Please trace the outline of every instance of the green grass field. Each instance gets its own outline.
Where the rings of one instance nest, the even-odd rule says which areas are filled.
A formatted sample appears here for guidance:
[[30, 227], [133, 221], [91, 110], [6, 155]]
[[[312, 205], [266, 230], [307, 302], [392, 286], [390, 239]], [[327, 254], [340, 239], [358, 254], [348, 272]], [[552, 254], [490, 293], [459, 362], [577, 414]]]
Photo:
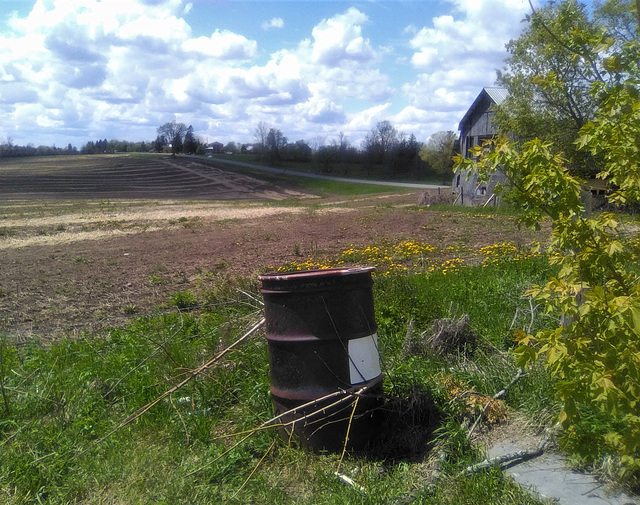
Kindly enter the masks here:
[[[205, 361], [235, 340], [261, 316], [255, 283], [237, 278], [196, 293], [172, 297], [175, 307], [201, 309], [170, 315], [146, 315], [128, 326], [74, 340], [61, 340], [46, 348], [34, 341], [18, 348], [3, 341], [0, 362], [2, 397], [0, 404], [0, 500], [6, 503], [198, 503], [216, 501], [227, 503], [477, 503], [538, 503], [495, 469], [457, 479], [458, 472], [481, 457], [465, 435], [460, 423], [477, 415], [452, 398], [447, 385], [452, 381], [480, 395], [492, 395], [508, 383], [517, 369], [506, 352], [513, 344], [511, 322], [527, 323], [529, 303], [521, 295], [532, 282], [542, 282], [548, 273], [541, 258], [460, 269], [456, 271], [380, 277], [373, 286], [386, 392], [389, 398], [401, 399], [406, 432], [420, 432], [418, 439], [394, 434], [394, 451], [382, 450], [363, 455], [312, 454], [292, 446], [271, 430], [257, 431], [243, 442], [244, 436], [273, 416], [269, 396], [267, 346], [263, 335], [255, 335], [211, 369], [160, 402], [132, 423], [119, 427], [126, 418], [161, 395]], [[427, 332], [436, 318], [457, 318], [466, 313], [479, 341], [475, 352], [443, 357], [407, 350], [408, 323], [416, 334]], [[545, 422], [554, 414], [554, 403], [549, 401], [549, 382], [543, 371], [532, 371], [507, 396], [508, 408], [523, 411], [533, 424]], [[351, 488], [334, 475], [338, 469], [359, 485]], [[433, 468], [441, 454], [442, 477], [433, 480]]]

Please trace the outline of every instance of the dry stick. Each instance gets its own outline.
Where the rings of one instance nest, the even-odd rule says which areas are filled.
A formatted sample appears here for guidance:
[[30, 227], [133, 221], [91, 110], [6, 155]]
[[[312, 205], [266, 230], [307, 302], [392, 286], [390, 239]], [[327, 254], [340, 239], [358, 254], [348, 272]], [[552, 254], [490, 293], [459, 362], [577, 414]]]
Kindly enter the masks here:
[[20, 394], [27, 396], [32, 396], [41, 400], [46, 401], [48, 400], [57, 405], [58, 407], [63, 408], [64, 404], [59, 401], [54, 399], [50, 399], [46, 397], [41, 394], [31, 392], [31, 391], [19, 389], [14, 387], [4, 386], [4, 388], [8, 391]]
[[[158, 350], [163, 351], [167, 358], [177, 367], [180, 366], [178, 362], [171, 354], [167, 349], [166, 346], [169, 342], [169, 339], [159, 343], [151, 338], [152, 337], [147, 336], [147, 339], [157, 346]], [[183, 328], [182, 321], [182, 313], [178, 308], [178, 312], [180, 316], [181, 324], [180, 328], [170, 337], [172, 338]]]
[[243, 443], [255, 433], [250, 433], [241, 440], [236, 443], [224, 452], [206, 464], [189, 473], [184, 476], [189, 477], [197, 473], [211, 465], [225, 456], [235, 449], [237, 447]]
[[4, 385], [5, 374], [4, 359], [4, 337], [0, 337], [0, 388], [2, 395], [7, 416], [11, 415], [10, 414], [10, 408]]
[[250, 293], [240, 289], [237, 290], [237, 291], [258, 304], [260, 306], [264, 306], [264, 302], [260, 299], [254, 295]]
[[[339, 390], [289, 410], [264, 422], [260, 426], [244, 431], [219, 436], [212, 439], [214, 441], [246, 434], [252, 435], [257, 432], [276, 427], [285, 427], [293, 425], [301, 421], [305, 421], [322, 413], [326, 410], [332, 408], [345, 402], [353, 396], [360, 394], [368, 388], [364, 387], [352, 393], [345, 390]], [[275, 423], [279, 420], [288, 415], [294, 414], [298, 411], [308, 407], [312, 407], [324, 401], [340, 395], [347, 395], [334, 402], [304, 416], [285, 423]]]
[[173, 401], [173, 395], [172, 393], [169, 397], [170, 402], [173, 408], [176, 412], [183, 426], [185, 433], [187, 446], [189, 445], [190, 437], [186, 424], [183, 417], [180, 412], [176, 407]]
[[[545, 439], [543, 443], [534, 451], [521, 451], [516, 453], [512, 453], [498, 458], [488, 459], [475, 465], [470, 466], [459, 474], [459, 476], [469, 473], [473, 473], [482, 469], [487, 468], [497, 463], [504, 464], [520, 459], [524, 460], [532, 458], [542, 454], [548, 439]], [[492, 402], [504, 396], [508, 391], [524, 374], [524, 369], [518, 369], [517, 373], [508, 385], [500, 391], [496, 393], [484, 408], [482, 413], [478, 417], [469, 431], [467, 436], [470, 438], [482, 418], [483, 418]], [[404, 504], [413, 501], [414, 497], [411, 493], [398, 503]], [[473, 394], [473, 391], [467, 391], [453, 399], [452, 402], [469, 394]], [[440, 475], [440, 470], [436, 469], [434, 472], [436, 480]], [[441, 453], [437, 464], [444, 459], [445, 453]]]
[[275, 445], [276, 441], [274, 440], [260, 460], [253, 469], [249, 476], [247, 477], [239, 489], [233, 494], [231, 498], [235, 498], [238, 494], [245, 486], [249, 481], [257, 470], [263, 461]]
[[538, 445], [535, 449], [519, 451], [507, 454], [490, 459], [488, 458], [477, 464], [471, 465], [462, 471], [458, 476], [474, 473], [497, 464], [504, 468], [517, 461], [522, 462], [539, 456], [543, 454], [549, 440], [545, 437]]
[[103, 396], [108, 397], [111, 392], [115, 390], [120, 383], [126, 378], [140, 368], [150, 359], [158, 353], [163, 346], [171, 340], [183, 329], [184, 325], [182, 317], [180, 317], [181, 325], [170, 337], [160, 344], [156, 344], [156, 348], [148, 355], [137, 365], [131, 369], [114, 384]]
[[[203, 372], [204, 378], [208, 379], [215, 383], [224, 393], [235, 399], [238, 404], [242, 403], [241, 399], [238, 396], [234, 391], [230, 389], [222, 383], [213, 375], [207, 372]], [[243, 405], [244, 409], [248, 411], [257, 419], [255, 420], [261, 421], [260, 415], [253, 410], [247, 405]], [[195, 411], [195, 405], [193, 393], [191, 398], [192, 404], [192, 411]]]
[[[298, 422], [303, 421], [317, 415], [327, 409], [349, 400], [352, 396], [360, 394], [369, 387], [363, 387], [352, 393], [342, 390], [334, 392], [302, 405], [289, 410], [265, 422], [258, 427], [245, 431], [220, 436], [211, 440], [214, 441], [240, 435], [246, 435], [245, 437], [219, 456], [202, 466], [185, 475], [185, 477], [191, 476], [203, 470], [211, 465], [240, 445], [253, 435], [261, 431], [278, 427], [294, 426]], [[321, 402], [342, 394], [348, 395], [327, 406], [321, 408], [311, 413], [297, 419], [284, 423], [274, 424], [280, 419], [288, 415], [296, 413], [297, 411], [317, 404]], [[293, 429], [290, 435], [290, 441], [293, 434]]]
[[533, 306], [533, 298], [531, 295], [529, 298], [530, 309], [531, 315], [530, 324], [527, 330], [527, 333], [531, 334], [535, 320], [535, 312], [538, 307], [538, 305]]
[[133, 391], [126, 394], [111, 402], [114, 403], [123, 402], [126, 398], [135, 394], [140, 391], [144, 391], [151, 388], [157, 387], [163, 384], [177, 379], [186, 375], [188, 375], [189, 371], [185, 371], [181, 373], [173, 376], [166, 377], [163, 379], [152, 384], [147, 385], [142, 387], [139, 391]]
[[358, 402], [360, 398], [356, 396], [355, 402], [354, 400], [353, 406], [347, 427], [345, 438], [341, 455], [338, 464], [337, 468], [335, 473], [338, 474], [340, 470], [341, 465], [345, 455], [350, 433], [352, 422], [357, 406]]
[[361, 486], [354, 481], [349, 477], [339, 472], [346, 450], [347, 445], [349, 438], [352, 422], [357, 406], [360, 397], [358, 396], [355, 401], [350, 415], [342, 451], [338, 465], [334, 475], [348, 485], [355, 488], [364, 493], [365, 488]]
[[208, 369], [217, 361], [265, 325], [265, 320], [263, 317], [259, 322], [254, 325], [249, 331], [217, 355], [202, 365], [197, 369], [190, 373], [188, 377], [184, 379], [178, 384], [171, 388], [151, 402], [139, 409], [128, 417], [103, 437], [94, 442], [78, 454], [79, 456], [101, 443], [115, 433], [140, 417], [160, 402], [180, 389], [200, 374]]
[[346, 484], [362, 492], [366, 491], [364, 487], [358, 484], [352, 479], [346, 475], [336, 472], [334, 474], [335, 476]]
[[470, 429], [468, 433], [468, 437], [470, 438], [481, 420], [483, 419], [492, 403], [497, 400], [504, 396], [513, 385], [524, 375], [525, 375], [524, 370], [520, 367], [515, 375], [509, 384], [504, 388], [493, 396], [489, 401], [482, 411], [478, 416]]
[[518, 308], [517, 306], [516, 309], [514, 316], [510, 325], [509, 330], [512, 330], [514, 327], [516, 323], [520, 310], [519, 306]]
[[5, 439], [0, 443], [0, 448], [1, 448], [18, 435], [27, 425], [23, 425], [18, 428], [14, 433]]

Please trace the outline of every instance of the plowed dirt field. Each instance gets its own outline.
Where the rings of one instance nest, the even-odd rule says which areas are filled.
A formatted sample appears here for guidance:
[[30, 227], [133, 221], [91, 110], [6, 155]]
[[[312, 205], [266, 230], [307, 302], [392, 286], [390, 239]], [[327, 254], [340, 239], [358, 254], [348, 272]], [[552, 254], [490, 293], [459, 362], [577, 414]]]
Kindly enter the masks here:
[[167, 305], [171, 293], [201, 287], [204, 278], [210, 283], [221, 277], [238, 275], [253, 277], [287, 262], [335, 257], [351, 245], [358, 247], [409, 240], [427, 242], [438, 247], [443, 260], [453, 255], [446, 247], [460, 245], [473, 248], [505, 241], [528, 244], [533, 236], [517, 229], [513, 218], [501, 216], [479, 217], [454, 211], [436, 211], [417, 207], [419, 193], [408, 190], [363, 197], [320, 197], [274, 179], [263, 180], [203, 165], [187, 157], [169, 158], [85, 157], [70, 157], [63, 163], [40, 158], [21, 165], [0, 162], [0, 332], [20, 342], [34, 336], [46, 340], [125, 323], [127, 319], [158, 310], [175, 310]]

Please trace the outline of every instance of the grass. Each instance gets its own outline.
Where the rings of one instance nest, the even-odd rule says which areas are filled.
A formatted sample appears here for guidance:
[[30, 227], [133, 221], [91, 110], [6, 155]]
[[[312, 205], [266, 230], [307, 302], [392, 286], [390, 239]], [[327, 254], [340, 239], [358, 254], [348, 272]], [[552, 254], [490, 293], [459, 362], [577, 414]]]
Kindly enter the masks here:
[[302, 177], [280, 176], [279, 178], [293, 184], [300, 189], [323, 195], [352, 196], [377, 194], [401, 191], [401, 188], [390, 186], [355, 183], [331, 180], [306, 178]]
[[[403, 189], [398, 187], [373, 184], [354, 183], [339, 180], [319, 179], [308, 177], [302, 177], [291, 174], [274, 174], [263, 171], [258, 168], [251, 168], [228, 164], [224, 164], [224, 169], [229, 171], [247, 174], [259, 179], [272, 183], [278, 183], [285, 182], [286, 184], [302, 191], [306, 191], [322, 195], [349, 196], [366, 195], [401, 191]], [[309, 172], [308, 168], [290, 166], [286, 167], [305, 173]], [[220, 160], [228, 159], [239, 161], [237, 156], [233, 157], [221, 155]], [[268, 167], [268, 164], [250, 160], [251, 163]], [[280, 201], [271, 203], [275, 205], [284, 205], [288, 203]], [[218, 157], [213, 160], [206, 160], [206, 162], [214, 164]], [[331, 176], [334, 174], [318, 174]], [[427, 183], [422, 180], [418, 183]], [[436, 185], [440, 182], [431, 182]]]
[[[175, 292], [169, 303], [182, 310], [173, 314], [143, 316], [127, 326], [74, 340], [64, 339], [45, 347], [34, 340], [19, 348], [1, 339], [0, 380], [5, 399], [0, 404], [0, 503], [204, 503], [372, 503], [470, 503], [532, 504], [539, 503], [495, 469], [457, 479], [457, 472], [480, 457], [460, 428], [465, 416], [473, 415], [454, 402], [448, 385], [453, 380], [465, 390], [491, 395], [506, 385], [517, 368], [504, 350], [513, 344], [510, 327], [515, 314], [530, 307], [521, 292], [531, 283], [549, 275], [539, 257], [497, 265], [477, 266], [444, 274], [440, 271], [378, 277], [373, 287], [387, 395], [400, 399], [402, 431], [383, 452], [347, 456], [341, 463], [339, 455], [310, 453], [292, 446], [271, 431], [262, 431], [227, 453], [239, 438], [228, 435], [255, 427], [273, 415], [269, 394], [267, 341], [259, 335], [251, 338], [216, 365], [134, 422], [102, 440], [130, 414], [154, 399], [237, 338], [260, 316], [255, 280], [232, 277], [216, 272], [203, 272], [196, 290]], [[435, 319], [468, 313], [472, 328], [487, 345], [468, 356], [409, 355], [404, 347], [409, 320], [416, 334], [427, 332]], [[533, 371], [505, 399], [510, 408], [523, 410], [533, 418], [549, 405], [549, 381], [542, 371]], [[433, 464], [439, 452], [447, 455], [442, 461], [443, 477], [432, 481]], [[364, 490], [348, 486], [333, 474], [338, 467]]]
[[192, 310], [198, 307], [199, 302], [195, 294], [189, 290], [184, 291], [179, 291], [171, 295], [169, 302], [170, 305], [174, 306], [180, 310]]
[[[325, 176], [341, 178], [353, 178], [383, 180], [390, 178], [392, 175], [389, 170], [379, 165], [368, 167], [363, 163], [357, 163], [333, 164], [330, 172], [325, 172], [322, 165], [314, 161], [308, 162], [297, 162], [287, 161], [279, 164], [274, 168], [300, 172], [305, 173], [314, 173]], [[397, 182], [417, 182], [426, 184], [443, 185], [447, 185], [451, 184], [453, 176], [445, 176], [433, 174], [402, 174], [400, 178], [394, 179]], [[219, 154], [214, 157], [212, 161], [239, 161], [272, 168], [272, 166], [259, 155], [245, 154], [237, 154], [233, 155]]]

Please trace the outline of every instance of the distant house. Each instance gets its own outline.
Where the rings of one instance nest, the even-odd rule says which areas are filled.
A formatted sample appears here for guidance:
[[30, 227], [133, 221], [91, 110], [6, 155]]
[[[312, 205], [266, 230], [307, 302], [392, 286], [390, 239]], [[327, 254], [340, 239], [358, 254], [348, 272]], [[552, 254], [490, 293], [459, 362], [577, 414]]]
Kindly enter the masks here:
[[[495, 113], [494, 106], [502, 104], [509, 94], [505, 88], [491, 87], [484, 87], [465, 114], [459, 124], [460, 137], [459, 142], [459, 152], [469, 158], [471, 148], [482, 145], [485, 140], [493, 138], [498, 132], [493, 120]], [[489, 182], [480, 184], [475, 176], [468, 174], [464, 171], [459, 171], [454, 174], [453, 189], [456, 203], [468, 206], [486, 205], [490, 199], [493, 204], [498, 203], [493, 191], [497, 182], [503, 182], [506, 178], [500, 171], [494, 175]]]
[[211, 143], [206, 146], [206, 149], [207, 153], [217, 154], [221, 154], [223, 151], [224, 145], [221, 143], [216, 141]]

